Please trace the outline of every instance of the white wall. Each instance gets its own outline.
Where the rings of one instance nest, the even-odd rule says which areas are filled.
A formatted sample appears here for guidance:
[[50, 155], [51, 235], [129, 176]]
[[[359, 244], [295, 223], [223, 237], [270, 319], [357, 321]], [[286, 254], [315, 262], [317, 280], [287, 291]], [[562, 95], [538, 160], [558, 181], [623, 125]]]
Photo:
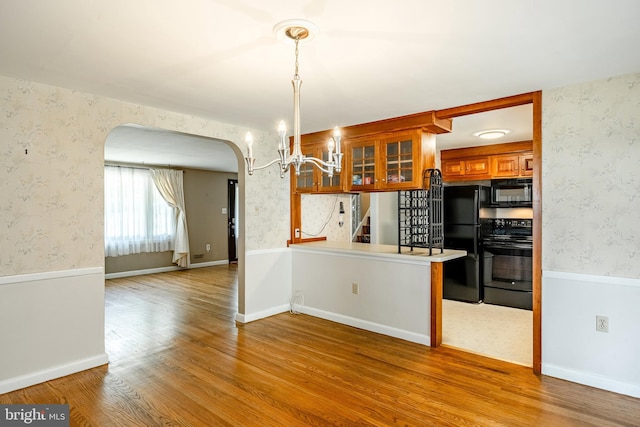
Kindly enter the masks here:
[[246, 252], [247, 265], [251, 266], [246, 272], [245, 288], [246, 300], [245, 310], [237, 315], [236, 320], [242, 323], [253, 321], [289, 310], [289, 304], [291, 297], [291, 251], [287, 248], [280, 249], [260, 250]]
[[[546, 271], [544, 277], [544, 291], [542, 295], [543, 317], [543, 343], [542, 350], [543, 370], [545, 374], [634, 396], [640, 398], [640, 343], [638, 327], [640, 323], [640, 280], [554, 272]], [[609, 333], [595, 331], [596, 315], [608, 316], [609, 322]]]
[[[640, 397], [640, 341], [638, 337], [640, 290], [640, 263], [637, 258], [640, 253], [640, 149], [640, 73], [555, 89], [543, 92], [542, 173], [542, 264], [543, 272], [542, 295], [542, 371], [546, 374]], [[605, 334], [595, 331], [595, 315], [609, 316], [610, 332]]]
[[0, 385], [0, 394], [106, 363], [108, 359], [104, 349], [105, 328], [104, 319], [104, 271], [100, 268], [86, 268], [67, 271], [0, 277]]
[[382, 193], [371, 193], [371, 243], [376, 244], [398, 245], [398, 192], [384, 192]]
[[[364, 329], [427, 345], [430, 343], [430, 263], [388, 258], [353, 254], [335, 253], [292, 247], [292, 292], [303, 291], [305, 305], [296, 307], [301, 312]], [[352, 294], [352, 283], [357, 283], [359, 287], [359, 295]]]

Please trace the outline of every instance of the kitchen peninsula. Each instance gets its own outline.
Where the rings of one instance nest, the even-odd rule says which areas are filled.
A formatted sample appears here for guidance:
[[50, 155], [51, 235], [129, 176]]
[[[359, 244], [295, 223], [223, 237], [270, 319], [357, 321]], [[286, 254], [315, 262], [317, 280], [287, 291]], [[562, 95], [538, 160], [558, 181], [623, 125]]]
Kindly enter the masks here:
[[435, 249], [430, 257], [428, 249], [404, 248], [398, 254], [398, 246], [331, 241], [324, 240], [291, 245], [292, 263], [293, 307], [296, 311], [344, 324], [426, 345], [437, 346], [441, 339], [441, 320], [441, 316], [436, 316], [437, 311], [441, 312], [442, 264], [447, 261], [465, 256], [466, 251]]

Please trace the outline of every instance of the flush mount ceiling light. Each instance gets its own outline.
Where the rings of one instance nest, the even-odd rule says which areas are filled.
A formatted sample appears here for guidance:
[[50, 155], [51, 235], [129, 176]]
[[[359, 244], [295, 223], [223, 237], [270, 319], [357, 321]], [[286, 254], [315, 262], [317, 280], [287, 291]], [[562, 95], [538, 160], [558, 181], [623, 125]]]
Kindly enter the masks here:
[[509, 130], [501, 129], [493, 129], [491, 130], [486, 130], [474, 133], [473, 135], [479, 138], [484, 139], [495, 139], [500, 138], [511, 132]]
[[253, 175], [254, 170], [262, 169], [277, 163], [280, 167], [280, 174], [282, 178], [292, 165], [298, 176], [300, 172], [300, 166], [307, 163], [311, 164], [332, 177], [334, 173], [340, 173], [343, 155], [340, 150], [341, 134], [338, 126], [334, 128], [333, 136], [328, 141], [328, 154], [327, 161], [302, 154], [301, 150], [300, 133], [300, 87], [302, 82], [298, 73], [298, 57], [299, 51], [298, 46], [300, 42], [309, 41], [317, 35], [318, 29], [313, 23], [303, 20], [287, 20], [275, 25], [273, 30], [276, 38], [287, 41], [292, 41], [295, 45], [295, 69], [292, 82], [294, 95], [294, 128], [293, 133], [294, 141], [293, 152], [289, 154], [289, 144], [286, 138], [286, 126], [284, 121], [280, 121], [278, 129], [280, 140], [278, 148], [279, 157], [262, 166], [256, 167], [252, 151], [253, 139], [250, 133], [246, 134], [247, 154], [246, 161], [249, 175]]

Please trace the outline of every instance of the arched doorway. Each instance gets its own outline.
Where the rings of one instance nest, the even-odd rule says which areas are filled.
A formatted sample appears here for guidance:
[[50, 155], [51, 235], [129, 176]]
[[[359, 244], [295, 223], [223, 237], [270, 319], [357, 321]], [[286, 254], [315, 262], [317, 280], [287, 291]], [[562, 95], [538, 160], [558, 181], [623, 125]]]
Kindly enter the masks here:
[[[237, 215], [241, 228], [244, 224], [245, 201], [244, 180], [244, 164], [242, 154], [237, 146], [229, 141], [181, 132], [132, 124], [124, 124], [114, 128], [108, 135], [105, 142], [105, 164], [128, 165], [145, 168], [158, 167], [184, 169], [191, 171], [191, 176], [215, 173], [220, 174], [220, 182], [224, 182], [222, 189], [224, 196], [220, 198], [209, 194], [211, 189], [203, 189], [203, 194], [222, 200], [225, 207], [227, 198], [227, 179], [234, 179], [238, 181], [238, 210]], [[226, 215], [213, 202], [204, 206], [211, 211], [199, 217], [201, 222], [208, 221], [207, 216], [223, 224], [221, 232], [219, 226], [217, 232], [221, 237], [212, 236], [214, 227], [207, 225], [203, 227], [206, 232], [189, 232], [197, 238], [190, 238], [191, 258], [192, 265], [199, 263], [204, 266], [227, 261], [227, 224]], [[237, 241], [238, 265], [238, 312], [244, 312], [244, 261], [245, 233], [240, 229]], [[148, 256], [142, 263], [142, 269], [171, 267], [166, 254]], [[118, 269], [132, 268], [125, 264]], [[203, 257], [194, 259], [194, 255], [204, 255]], [[107, 275], [110, 269], [104, 268]], [[208, 185], [206, 180], [202, 185]]]

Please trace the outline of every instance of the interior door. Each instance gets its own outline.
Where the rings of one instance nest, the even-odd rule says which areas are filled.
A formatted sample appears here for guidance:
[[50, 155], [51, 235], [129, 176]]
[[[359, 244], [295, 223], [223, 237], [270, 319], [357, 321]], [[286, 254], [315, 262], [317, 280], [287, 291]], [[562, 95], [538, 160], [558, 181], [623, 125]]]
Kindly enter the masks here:
[[238, 240], [237, 231], [238, 223], [237, 218], [239, 197], [238, 196], [238, 180], [232, 179], [228, 179], [228, 204], [227, 208], [228, 220], [228, 259], [230, 263], [236, 262], [238, 261], [237, 250], [237, 244]]

